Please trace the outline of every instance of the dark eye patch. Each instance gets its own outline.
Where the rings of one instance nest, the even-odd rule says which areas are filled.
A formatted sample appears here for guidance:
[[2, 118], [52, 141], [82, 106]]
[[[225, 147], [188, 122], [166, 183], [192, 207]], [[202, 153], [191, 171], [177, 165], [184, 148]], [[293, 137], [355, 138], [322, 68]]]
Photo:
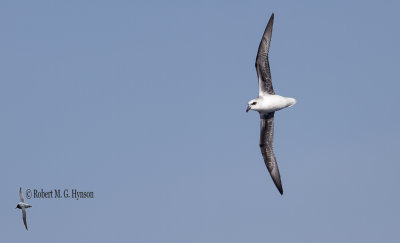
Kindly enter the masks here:
[[254, 102], [252, 103], [250, 104], [253, 105], [254, 105], [258, 102]]

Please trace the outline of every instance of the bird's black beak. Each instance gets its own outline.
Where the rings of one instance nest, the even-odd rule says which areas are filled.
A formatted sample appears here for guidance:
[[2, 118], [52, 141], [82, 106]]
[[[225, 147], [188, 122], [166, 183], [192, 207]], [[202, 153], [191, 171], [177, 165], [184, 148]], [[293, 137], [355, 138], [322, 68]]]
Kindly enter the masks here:
[[250, 104], [249, 106], [248, 104], [246, 111], [247, 113], [250, 109], [251, 110]]

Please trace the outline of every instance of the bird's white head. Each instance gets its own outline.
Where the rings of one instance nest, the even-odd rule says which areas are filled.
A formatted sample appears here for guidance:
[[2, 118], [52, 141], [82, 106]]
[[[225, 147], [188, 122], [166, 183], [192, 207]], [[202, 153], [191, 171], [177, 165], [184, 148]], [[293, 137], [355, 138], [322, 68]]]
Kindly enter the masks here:
[[256, 99], [250, 100], [248, 103], [248, 105], [246, 111], [247, 113], [250, 110], [258, 110], [256, 109], [260, 108], [260, 102], [261, 102], [260, 98], [258, 98]]

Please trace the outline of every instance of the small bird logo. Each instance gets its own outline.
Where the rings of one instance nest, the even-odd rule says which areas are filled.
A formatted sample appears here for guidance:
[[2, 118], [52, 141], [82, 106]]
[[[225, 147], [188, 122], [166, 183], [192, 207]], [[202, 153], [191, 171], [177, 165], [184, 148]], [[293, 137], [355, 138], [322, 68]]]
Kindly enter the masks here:
[[22, 189], [20, 186], [19, 192], [20, 202], [18, 203], [16, 208], [21, 209], [22, 211], [22, 216], [23, 220], [26, 230], [28, 230], [26, 219], [26, 208], [28, 208], [32, 207], [32, 206], [24, 202], [24, 199], [22, 193]]

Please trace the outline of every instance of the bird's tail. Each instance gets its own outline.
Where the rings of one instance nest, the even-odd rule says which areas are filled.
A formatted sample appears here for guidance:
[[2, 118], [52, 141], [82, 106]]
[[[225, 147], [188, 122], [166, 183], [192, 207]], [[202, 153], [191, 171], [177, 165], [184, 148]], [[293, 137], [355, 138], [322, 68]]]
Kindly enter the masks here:
[[290, 107], [296, 104], [297, 100], [296, 102], [296, 99], [292, 98], [288, 98], [289, 102], [289, 106], [287, 107]]

